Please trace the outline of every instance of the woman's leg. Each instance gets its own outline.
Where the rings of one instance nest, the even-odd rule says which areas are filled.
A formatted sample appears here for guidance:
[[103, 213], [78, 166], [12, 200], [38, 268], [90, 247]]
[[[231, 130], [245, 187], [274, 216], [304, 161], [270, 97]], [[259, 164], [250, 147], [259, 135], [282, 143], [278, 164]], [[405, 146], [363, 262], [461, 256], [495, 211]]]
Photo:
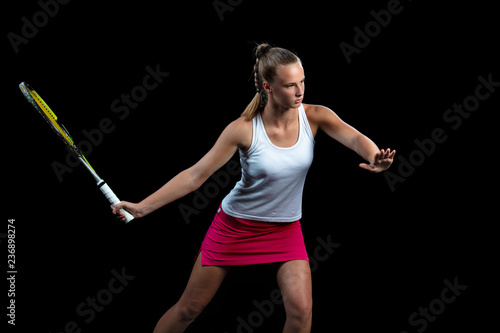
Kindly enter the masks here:
[[283, 333], [308, 333], [311, 331], [312, 317], [312, 289], [311, 274], [309, 262], [302, 260], [295, 260], [286, 262], [280, 264], [277, 273], [277, 281], [282, 294], [286, 315], [286, 320]]
[[170, 333], [183, 332], [189, 325], [202, 311], [212, 299], [230, 269], [229, 267], [217, 266], [202, 266], [201, 261], [202, 253], [200, 253], [194, 265], [192, 272], [185, 290], [178, 302], [167, 311], [160, 319], [155, 328], [154, 333]]

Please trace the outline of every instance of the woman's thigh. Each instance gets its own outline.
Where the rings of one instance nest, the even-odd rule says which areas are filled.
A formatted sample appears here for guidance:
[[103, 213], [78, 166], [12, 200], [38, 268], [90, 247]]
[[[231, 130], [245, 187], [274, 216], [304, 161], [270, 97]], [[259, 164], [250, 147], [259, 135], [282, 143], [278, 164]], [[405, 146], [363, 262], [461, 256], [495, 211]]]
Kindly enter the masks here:
[[277, 281], [282, 294], [286, 313], [306, 312], [310, 312], [312, 308], [312, 289], [311, 272], [309, 262], [302, 260], [294, 260], [279, 264], [277, 275]]
[[225, 277], [230, 272], [230, 267], [226, 266], [202, 266], [201, 263], [202, 251], [198, 257], [195, 263], [186, 287], [178, 303], [180, 305], [191, 305], [196, 304], [203, 307], [209, 303], [216, 293]]

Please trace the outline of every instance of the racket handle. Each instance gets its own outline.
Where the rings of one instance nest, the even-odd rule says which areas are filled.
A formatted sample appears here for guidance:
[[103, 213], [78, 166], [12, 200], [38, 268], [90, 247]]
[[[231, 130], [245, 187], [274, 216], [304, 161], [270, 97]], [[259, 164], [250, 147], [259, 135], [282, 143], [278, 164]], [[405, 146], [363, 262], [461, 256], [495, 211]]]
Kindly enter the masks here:
[[[100, 185], [100, 189], [105, 196], [113, 206], [114, 206], [120, 203], [120, 201], [114, 193], [106, 183], [102, 183], [104, 184]], [[127, 223], [134, 219], [133, 215], [129, 213], [129, 212], [122, 208], [121, 210], [120, 208], [120, 212], [125, 215], [126, 220], [124, 221]]]

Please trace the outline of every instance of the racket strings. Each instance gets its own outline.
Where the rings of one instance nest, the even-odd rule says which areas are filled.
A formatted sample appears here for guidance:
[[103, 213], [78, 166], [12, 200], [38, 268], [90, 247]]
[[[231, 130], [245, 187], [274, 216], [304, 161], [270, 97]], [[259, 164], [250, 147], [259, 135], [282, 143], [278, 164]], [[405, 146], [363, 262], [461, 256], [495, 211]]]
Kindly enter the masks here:
[[46, 120], [54, 129], [56, 132], [71, 149], [74, 153], [81, 157], [91, 170], [95, 171], [86, 158], [80, 151], [75, 144], [73, 139], [64, 125], [57, 122], [58, 118], [45, 101], [41, 97], [41, 96], [28, 86], [27, 89], [29, 93], [38, 106], [43, 113], [42, 115]]
[[45, 115], [46, 118], [54, 128], [59, 135], [61, 135], [65, 142], [67, 142], [70, 146], [74, 146], [74, 141], [65, 129], [64, 130], [60, 127], [64, 125], [59, 126], [57, 122], [58, 117], [55, 114], [40, 96], [33, 90], [29, 90], [29, 92], [33, 98]]
[[48, 116], [52, 117], [52, 118], [56, 123], [58, 119], [58, 118], [55, 114], [50, 108], [38, 94], [33, 90], [30, 90], [31, 93], [37, 103], [44, 111]]

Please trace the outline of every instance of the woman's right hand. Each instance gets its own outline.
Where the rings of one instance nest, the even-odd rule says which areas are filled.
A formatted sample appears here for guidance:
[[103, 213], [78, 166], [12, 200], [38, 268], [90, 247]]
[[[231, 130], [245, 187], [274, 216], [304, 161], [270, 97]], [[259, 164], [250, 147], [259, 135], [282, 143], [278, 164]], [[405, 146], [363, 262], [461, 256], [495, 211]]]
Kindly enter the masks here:
[[144, 216], [140, 207], [139, 204], [137, 204], [125, 201], [122, 201], [116, 205], [115, 206], [111, 205], [112, 213], [116, 215], [119, 220], [123, 221], [127, 220], [126, 219], [124, 214], [120, 212], [120, 209], [124, 209], [134, 216], [134, 218], [139, 218]]

